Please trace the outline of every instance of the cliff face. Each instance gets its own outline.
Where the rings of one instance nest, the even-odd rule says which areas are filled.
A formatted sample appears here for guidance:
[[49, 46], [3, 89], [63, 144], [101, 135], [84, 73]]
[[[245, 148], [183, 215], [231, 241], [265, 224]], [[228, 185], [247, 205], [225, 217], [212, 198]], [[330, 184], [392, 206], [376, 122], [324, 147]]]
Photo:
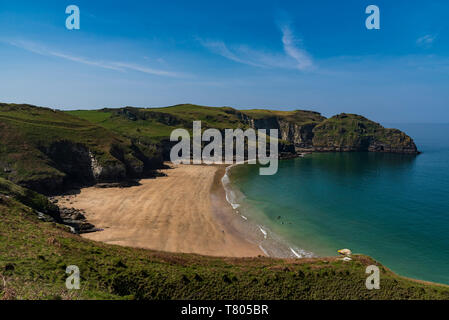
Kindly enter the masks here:
[[309, 148], [312, 146], [313, 132], [314, 127], [324, 120], [325, 118], [318, 113], [313, 111], [306, 111], [298, 110], [296, 111], [288, 112], [284, 114], [275, 112], [257, 113], [250, 111], [242, 111], [241, 119], [252, 128], [257, 129], [279, 129], [279, 139], [280, 139], [292, 145], [292, 148]]
[[268, 116], [257, 119], [252, 118], [248, 114], [241, 118], [254, 129], [279, 129], [279, 138], [293, 145], [297, 152], [307, 151], [326, 152], [339, 152], [358, 151], [381, 152], [409, 154], [415, 154], [419, 153], [415, 144], [409, 136], [397, 129], [388, 129], [383, 127], [379, 124], [358, 115], [344, 113], [328, 119], [320, 116], [304, 121], [304, 113], [302, 117], [280, 116]]

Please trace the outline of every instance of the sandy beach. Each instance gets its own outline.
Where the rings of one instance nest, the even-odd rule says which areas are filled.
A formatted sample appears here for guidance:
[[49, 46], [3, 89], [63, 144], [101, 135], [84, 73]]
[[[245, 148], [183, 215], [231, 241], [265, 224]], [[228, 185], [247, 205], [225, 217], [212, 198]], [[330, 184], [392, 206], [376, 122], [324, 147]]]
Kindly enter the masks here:
[[103, 188], [91, 187], [82, 189], [79, 194], [68, 197], [59, 197], [59, 205], [85, 210], [87, 220], [104, 231], [95, 232], [81, 235], [86, 238], [111, 244], [175, 252], [193, 253], [216, 256], [245, 257], [264, 255], [258, 246], [248, 241], [233, 227], [235, 216], [230, 205], [225, 201], [225, 194], [220, 180], [225, 170], [224, 166], [188, 165], [171, 165], [171, 169], [160, 170], [167, 176], [140, 180], [141, 185], [124, 188]]

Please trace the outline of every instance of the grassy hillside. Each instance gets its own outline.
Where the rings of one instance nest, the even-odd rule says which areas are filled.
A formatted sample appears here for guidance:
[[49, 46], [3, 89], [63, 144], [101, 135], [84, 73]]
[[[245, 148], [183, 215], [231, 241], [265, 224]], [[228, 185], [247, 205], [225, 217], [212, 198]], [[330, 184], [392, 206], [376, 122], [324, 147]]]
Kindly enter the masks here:
[[59, 208], [48, 200], [45, 196], [33, 191], [19, 186], [7, 180], [0, 178], [0, 195], [12, 198], [17, 201], [29, 207], [37, 212], [39, 212], [51, 217], [53, 221], [61, 222], [59, 214]]
[[[96, 180], [107, 180], [115, 175], [128, 176], [133, 174], [133, 170], [151, 169], [153, 159], [156, 165], [159, 154], [157, 149], [150, 146], [136, 144], [131, 140], [103, 127], [61, 111], [27, 105], [0, 104], [0, 170], [0, 176], [20, 184], [42, 192], [60, 191], [67, 181], [85, 184], [92, 183]], [[90, 167], [93, 157], [98, 168], [97, 177]]]
[[319, 123], [326, 119], [320, 113], [313, 111], [300, 110], [290, 111], [282, 111], [259, 109], [253, 109], [251, 110], [245, 110], [241, 112], [245, 114], [256, 120], [266, 119], [269, 118], [276, 117], [283, 120], [291, 122], [295, 124], [303, 124], [313, 122]]
[[[353, 261], [345, 262], [337, 258], [289, 260], [264, 258], [226, 258], [208, 257], [190, 254], [176, 254], [108, 245], [87, 240], [72, 234], [64, 227], [54, 223], [42, 222], [36, 217], [36, 210], [25, 205], [11, 196], [7, 196], [0, 190], [0, 299], [449, 299], [449, 287], [422, 283], [399, 277], [368, 257], [359, 255], [353, 257]], [[375, 263], [381, 267], [381, 290], [370, 290], [365, 289], [365, 267]], [[67, 265], [77, 265], [80, 269], [82, 289], [69, 291], [65, 287], [65, 270]], [[19, 194], [25, 192], [19, 187], [14, 187]]]
[[141, 139], [149, 139], [146, 141], [158, 142], [168, 139], [172, 130], [182, 127], [191, 131], [193, 121], [202, 121], [202, 128], [209, 128], [225, 129], [230, 128], [249, 128], [248, 124], [244, 123], [235, 109], [225, 107], [221, 108], [207, 107], [186, 104], [160, 108], [151, 108], [145, 109], [128, 107], [117, 109], [106, 109], [91, 111], [78, 110], [67, 112], [70, 114], [97, 124], [129, 137], [138, 137]]
[[325, 119], [319, 113], [311, 111], [284, 111], [262, 110], [257, 109], [251, 110], [238, 110], [228, 107], [210, 107], [187, 104], [182, 104], [169, 107], [155, 108], [138, 108], [128, 107], [117, 109], [106, 109], [90, 111], [81, 110], [69, 111], [68, 113], [115, 131], [123, 135], [133, 137], [148, 138], [150, 141], [157, 142], [168, 138], [172, 130], [182, 127], [191, 130], [193, 121], [202, 121], [202, 128], [215, 128], [219, 129], [238, 128], [246, 129], [251, 127], [250, 119], [258, 120], [273, 119], [282, 119], [298, 124], [302, 124], [312, 122], [319, 122]]

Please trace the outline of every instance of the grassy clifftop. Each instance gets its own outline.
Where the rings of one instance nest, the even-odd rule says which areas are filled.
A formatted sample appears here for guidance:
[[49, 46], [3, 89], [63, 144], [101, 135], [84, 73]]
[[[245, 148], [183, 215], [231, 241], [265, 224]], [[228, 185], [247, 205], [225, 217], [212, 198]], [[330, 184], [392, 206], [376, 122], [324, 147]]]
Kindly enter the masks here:
[[290, 111], [282, 111], [259, 109], [253, 109], [251, 110], [245, 110], [241, 112], [246, 115], [256, 120], [258, 120], [276, 117], [283, 120], [291, 122], [295, 124], [303, 124], [312, 122], [316, 122], [318, 123], [326, 119], [320, 113], [313, 111], [300, 110]]
[[[336, 258], [327, 258], [292, 260], [263, 258], [222, 258], [185, 254], [176, 254], [108, 245], [87, 240], [68, 232], [65, 227], [53, 223], [43, 222], [36, 217], [36, 210], [0, 191], [0, 299], [449, 299], [449, 287], [419, 282], [400, 277], [370, 258], [362, 255], [353, 256], [353, 261], [346, 262]], [[365, 267], [372, 264], [379, 265], [381, 272], [380, 290], [367, 290], [365, 286]], [[65, 288], [66, 270], [67, 265], [76, 265], [80, 268], [81, 289], [69, 291]]]
[[157, 150], [150, 146], [138, 145], [131, 140], [103, 127], [61, 111], [27, 105], [0, 104], [0, 170], [0, 176], [20, 184], [42, 192], [56, 192], [61, 191], [67, 182], [78, 183], [82, 185], [91, 184], [99, 180], [113, 180], [117, 178], [123, 178], [149, 170], [161, 160]]
[[411, 153], [416, 153], [417, 149], [412, 139], [404, 133], [396, 129], [388, 129], [383, 127], [379, 124], [359, 115], [342, 113], [331, 118], [325, 120], [318, 125], [313, 129], [314, 135], [313, 140], [313, 144], [316, 149], [323, 151], [353, 151], [362, 150], [382, 152]]

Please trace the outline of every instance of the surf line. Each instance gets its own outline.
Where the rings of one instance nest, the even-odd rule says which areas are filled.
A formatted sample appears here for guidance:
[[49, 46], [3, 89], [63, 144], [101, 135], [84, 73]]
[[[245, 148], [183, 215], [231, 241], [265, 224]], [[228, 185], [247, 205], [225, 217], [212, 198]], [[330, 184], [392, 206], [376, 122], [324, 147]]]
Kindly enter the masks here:
[[259, 244], [259, 247], [264, 254], [268, 257], [270, 257], [270, 256], [267, 252], [262, 246], [263, 245]]
[[260, 226], [258, 226], [260, 230], [263, 234], [264, 235], [264, 239], [267, 239], [267, 232]]
[[[249, 219], [242, 214], [240, 209], [238, 209], [241, 205], [232, 201], [236, 200], [231, 198], [234, 194], [229, 186], [230, 182], [229, 171], [232, 167], [243, 164], [249, 160], [246, 160], [232, 164], [226, 167], [225, 172], [221, 180], [223, 188], [224, 188], [227, 202], [230, 204], [237, 214], [239, 214], [242, 219], [246, 221]], [[313, 253], [304, 252], [300, 249], [299, 253], [290, 246], [284, 244], [296, 258], [300, 259], [302, 258], [315, 256]], [[259, 225], [257, 225], [264, 238], [258, 245], [260, 249], [266, 256], [270, 257], [267, 251], [262, 247], [261, 243], [268, 238], [268, 232], [264, 228], [266, 227]], [[230, 194], [230, 196], [227, 195]]]
[[[254, 161], [256, 160], [247, 159], [249, 160], [240, 161], [230, 165], [226, 167], [225, 172], [225, 173], [221, 179], [222, 185], [225, 190], [225, 196], [227, 201], [232, 207], [235, 210], [240, 207], [240, 204], [234, 202], [233, 195], [235, 195], [231, 189], [232, 188], [226, 187], [230, 184], [229, 171], [230, 169], [235, 166], [244, 164], [250, 161]], [[243, 219], [247, 220], [246, 217], [242, 216]]]
[[296, 252], [293, 248], [290, 247], [291, 252], [298, 258], [302, 258], [302, 256]]

